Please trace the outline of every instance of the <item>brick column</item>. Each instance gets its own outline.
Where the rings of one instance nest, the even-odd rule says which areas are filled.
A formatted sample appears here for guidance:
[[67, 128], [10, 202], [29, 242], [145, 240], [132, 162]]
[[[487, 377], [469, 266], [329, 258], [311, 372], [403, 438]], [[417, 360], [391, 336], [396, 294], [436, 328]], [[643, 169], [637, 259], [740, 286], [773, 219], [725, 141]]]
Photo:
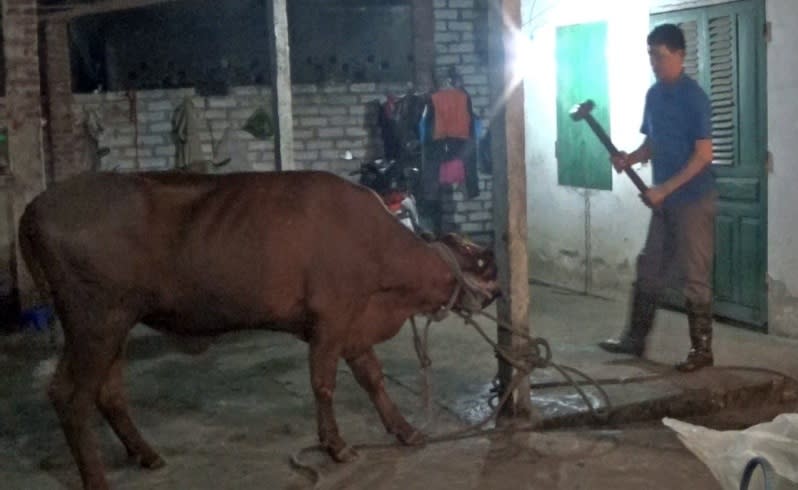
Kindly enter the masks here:
[[45, 35], [47, 102], [49, 111], [49, 123], [48, 127], [53, 171], [55, 180], [61, 180], [87, 169], [86, 162], [78, 161], [75, 154], [76, 144], [75, 123], [72, 111], [72, 94], [68, 26], [66, 21], [53, 21], [46, 24]]
[[[37, 0], [3, 0], [2, 5], [2, 18], [6, 72], [6, 102], [9, 139], [8, 146], [10, 167], [13, 178], [11, 202], [15, 238], [19, 218], [28, 202], [45, 188], [45, 170], [42, 152], [42, 117], [40, 87]], [[15, 283], [20, 295], [20, 301], [23, 308], [35, 302], [33, 283], [18, 251], [15, 239]]]
[[434, 5], [431, 0], [413, 0], [412, 4], [413, 12], [413, 39], [414, 45], [413, 52], [415, 72], [413, 77], [417, 91], [428, 91], [432, 89], [434, 84], [435, 56], [435, 32]]

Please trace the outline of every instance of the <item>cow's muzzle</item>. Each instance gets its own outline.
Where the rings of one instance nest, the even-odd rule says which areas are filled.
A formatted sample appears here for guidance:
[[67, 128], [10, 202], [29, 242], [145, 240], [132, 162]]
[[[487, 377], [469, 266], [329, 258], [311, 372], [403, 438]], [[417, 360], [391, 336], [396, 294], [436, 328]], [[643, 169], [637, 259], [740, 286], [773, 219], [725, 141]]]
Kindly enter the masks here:
[[464, 274], [461, 283], [462, 289], [459, 300], [454, 304], [460, 309], [471, 312], [476, 312], [482, 310], [488, 306], [501, 295], [501, 291], [496, 281], [486, 281], [468, 274]]

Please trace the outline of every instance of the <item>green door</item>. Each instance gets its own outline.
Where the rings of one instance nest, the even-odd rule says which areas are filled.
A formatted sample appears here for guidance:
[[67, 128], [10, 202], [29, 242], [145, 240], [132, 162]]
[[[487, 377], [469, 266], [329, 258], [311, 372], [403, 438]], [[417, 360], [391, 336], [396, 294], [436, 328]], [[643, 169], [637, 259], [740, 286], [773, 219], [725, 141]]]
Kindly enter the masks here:
[[715, 311], [719, 316], [742, 322], [757, 328], [764, 328], [767, 321], [766, 275], [767, 203], [766, 149], [764, 4], [762, 0], [747, 0], [730, 3], [651, 16], [653, 25], [669, 22], [679, 24], [685, 32], [687, 44], [686, 72], [698, 81], [711, 97], [713, 110], [713, 148], [715, 157], [713, 167], [719, 193], [719, 205], [716, 223], [716, 249], [714, 269]]

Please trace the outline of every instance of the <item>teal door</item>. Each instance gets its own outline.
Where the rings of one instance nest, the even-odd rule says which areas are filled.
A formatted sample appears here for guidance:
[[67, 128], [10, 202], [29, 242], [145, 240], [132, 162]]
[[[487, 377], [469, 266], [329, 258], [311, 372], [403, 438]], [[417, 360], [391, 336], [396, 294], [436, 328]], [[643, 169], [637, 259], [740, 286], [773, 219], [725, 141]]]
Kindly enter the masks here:
[[715, 158], [713, 163], [719, 194], [719, 207], [715, 225], [716, 247], [714, 270], [715, 309], [717, 315], [741, 322], [756, 328], [765, 328], [767, 317], [766, 279], [767, 203], [766, 149], [764, 1], [760, 0], [747, 0], [730, 3], [651, 16], [653, 25], [669, 22], [679, 24], [685, 32], [687, 44], [686, 72], [698, 81], [710, 96], [713, 110], [713, 147]]

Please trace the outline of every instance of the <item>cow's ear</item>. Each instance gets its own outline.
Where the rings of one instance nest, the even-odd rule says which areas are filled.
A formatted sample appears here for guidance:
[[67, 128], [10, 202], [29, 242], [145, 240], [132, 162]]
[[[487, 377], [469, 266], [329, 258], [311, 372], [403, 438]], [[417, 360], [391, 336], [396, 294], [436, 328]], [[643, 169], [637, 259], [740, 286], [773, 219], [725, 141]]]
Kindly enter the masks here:
[[447, 243], [448, 244], [453, 244], [459, 242], [459, 237], [455, 233], [449, 232], [442, 236], [441, 240]]
[[447, 233], [442, 237], [440, 239], [441, 242], [453, 249], [459, 251], [463, 248], [462, 241], [459, 236], [453, 233]]
[[418, 236], [423, 240], [428, 243], [430, 243], [436, 241], [435, 235], [428, 231], [425, 230], [420, 232]]

